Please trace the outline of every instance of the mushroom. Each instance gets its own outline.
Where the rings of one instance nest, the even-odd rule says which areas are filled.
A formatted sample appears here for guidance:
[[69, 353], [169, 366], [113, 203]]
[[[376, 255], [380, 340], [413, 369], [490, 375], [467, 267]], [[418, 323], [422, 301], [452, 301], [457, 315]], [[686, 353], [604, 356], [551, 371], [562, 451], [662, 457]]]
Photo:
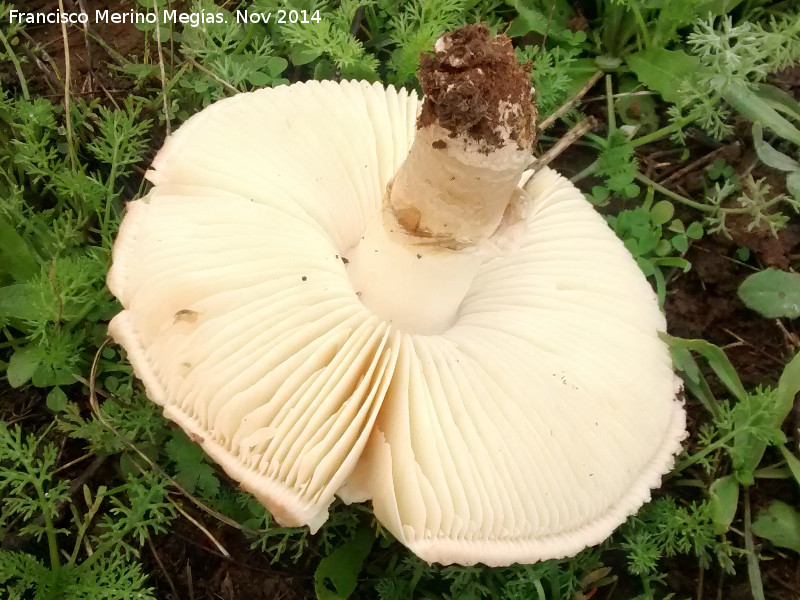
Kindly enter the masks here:
[[147, 176], [154, 185], [148, 196], [130, 203], [115, 244], [108, 284], [124, 308], [110, 323], [109, 332], [125, 349], [150, 398], [284, 525], [319, 529], [336, 494], [347, 502], [371, 500], [377, 520], [426, 562], [499, 565], [567, 556], [604, 539], [645, 501], [670, 466], [684, 436], [685, 418], [668, 350], [657, 334], [666, 328], [655, 295], [630, 254], [575, 187], [548, 167], [526, 173], [534, 130], [527, 73], [517, 66], [507, 38], [489, 39], [485, 26], [472, 26], [441, 38], [419, 74], [427, 97], [423, 104], [413, 92], [362, 82], [313, 81], [237, 95], [202, 110], [167, 139]]

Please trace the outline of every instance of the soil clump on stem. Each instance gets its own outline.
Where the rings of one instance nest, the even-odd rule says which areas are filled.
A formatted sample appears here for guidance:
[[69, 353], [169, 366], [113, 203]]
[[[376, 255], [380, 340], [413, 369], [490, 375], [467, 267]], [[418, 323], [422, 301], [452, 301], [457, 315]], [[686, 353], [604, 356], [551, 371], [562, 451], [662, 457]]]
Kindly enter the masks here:
[[[451, 138], [464, 133], [486, 145], [485, 153], [502, 146], [505, 141], [495, 125], [501, 123], [509, 127], [509, 137], [518, 143], [520, 150], [529, 147], [535, 135], [532, 125], [536, 119], [536, 108], [532, 100], [529, 74], [532, 64], [519, 65], [510, 38], [503, 36], [489, 38], [489, 29], [484, 23], [465, 27], [442, 37], [436, 44], [436, 53], [422, 55], [418, 76], [425, 98], [417, 127], [422, 128], [436, 122], [450, 132]], [[511, 106], [520, 106], [524, 109], [519, 113], [507, 110]]]

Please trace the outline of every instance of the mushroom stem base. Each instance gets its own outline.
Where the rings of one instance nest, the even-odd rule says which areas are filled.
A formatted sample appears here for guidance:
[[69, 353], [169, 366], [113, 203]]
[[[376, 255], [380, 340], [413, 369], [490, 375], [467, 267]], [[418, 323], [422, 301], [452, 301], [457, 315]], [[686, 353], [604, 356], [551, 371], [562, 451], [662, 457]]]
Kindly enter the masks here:
[[444, 332], [455, 322], [459, 307], [486, 255], [485, 251], [474, 248], [455, 250], [424, 244], [409, 243], [409, 236], [386, 227], [380, 215], [376, 215], [367, 228], [359, 244], [346, 253], [348, 260], [347, 270], [351, 282], [363, 305], [379, 318], [406, 333], [430, 335]]

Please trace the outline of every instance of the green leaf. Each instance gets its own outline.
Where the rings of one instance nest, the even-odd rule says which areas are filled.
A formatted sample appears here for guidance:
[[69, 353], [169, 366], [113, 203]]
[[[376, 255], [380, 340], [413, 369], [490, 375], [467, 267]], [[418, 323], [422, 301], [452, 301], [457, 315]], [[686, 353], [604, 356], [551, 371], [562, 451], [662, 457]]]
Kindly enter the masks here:
[[11, 386], [17, 388], [22, 386], [31, 378], [41, 362], [41, 352], [38, 346], [30, 345], [17, 349], [11, 356], [7, 370], [7, 377]]
[[744, 535], [748, 576], [751, 594], [753, 600], [765, 600], [765, 596], [763, 588], [763, 583], [757, 555], [755, 549], [755, 544], [753, 538], [749, 496], [746, 491], [745, 496]]
[[0, 273], [6, 273], [10, 275], [17, 281], [24, 281], [34, 276], [39, 270], [39, 266], [31, 250], [26, 242], [4, 218], [0, 217]]
[[754, 140], [754, 146], [759, 159], [766, 165], [779, 170], [789, 172], [800, 170], [800, 163], [779, 151], [774, 148], [763, 140], [762, 125], [757, 122], [753, 124], [752, 133]]
[[678, 252], [683, 253], [688, 250], [688, 237], [685, 235], [678, 235], [673, 237], [671, 241], [673, 246]]
[[175, 463], [176, 472], [175, 479], [187, 492], [192, 493], [202, 490], [204, 498], [214, 497], [218, 494], [220, 484], [212, 467], [205, 462], [205, 454], [200, 446], [192, 441], [181, 430], [175, 430], [172, 437], [166, 444], [166, 453]]
[[655, 254], [659, 257], [664, 257], [668, 255], [673, 251], [673, 247], [669, 240], [661, 239], [658, 244], [655, 250]]
[[696, 361], [689, 350], [683, 347], [671, 346], [670, 351], [674, 367], [685, 375], [688, 380], [694, 383], [699, 383], [702, 375]]
[[671, 219], [674, 214], [674, 207], [670, 201], [662, 200], [654, 205], [650, 210], [650, 220], [655, 225], [662, 225]]
[[753, 122], [758, 122], [778, 135], [800, 146], [800, 130], [782, 116], [764, 99], [745, 86], [731, 81], [722, 94], [723, 99], [733, 108], [743, 116]]
[[623, 192], [626, 198], [634, 198], [639, 195], [640, 191], [640, 187], [635, 183], [631, 183], [623, 187]]
[[36, 387], [41, 387], [64, 386], [73, 384], [76, 380], [73, 370], [67, 366], [49, 364], [43, 360], [43, 361], [35, 370], [31, 378], [31, 383]]
[[642, 256], [646, 255], [653, 251], [657, 246], [659, 238], [654, 231], [647, 231], [641, 235], [638, 241], [638, 254]]
[[605, 55], [600, 55], [595, 58], [595, 62], [596, 66], [603, 70], [611, 70], [619, 68], [622, 63], [621, 59], [617, 56]]
[[325, 79], [334, 79], [336, 76], [336, 69], [331, 62], [324, 60], [320, 60], [314, 67], [314, 79], [321, 81]]
[[715, 532], [718, 536], [727, 532], [735, 516], [738, 504], [739, 494], [739, 483], [734, 475], [728, 475], [714, 481], [709, 488], [709, 492], [711, 512], [711, 516]]
[[547, 18], [537, 11], [527, 9], [524, 14], [518, 9], [519, 16], [513, 20], [506, 33], [510, 37], [521, 37], [531, 32], [535, 32], [541, 29], [546, 28]]
[[350, 597], [355, 590], [358, 582], [358, 576], [375, 540], [375, 536], [368, 526], [362, 526], [351, 539], [322, 559], [317, 568], [314, 575], [315, 590], [318, 600], [344, 600]]
[[682, 221], [678, 219], [674, 219], [668, 226], [668, 230], [674, 233], [679, 234], [683, 234], [687, 232]]
[[674, 337], [664, 333], [659, 333], [659, 337], [667, 342], [670, 347], [684, 348], [699, 353], [707, 360], [709, 365], [721, 381], [733, 394], [737, 400], [744, 401], [747, 395], [735, 369], [720, 348], [704, 340], [696, 339], [686, 339]]
[[691, 268], [691, 263], [682, 257], [672, 256], [668, 256], [655, 259], [653, 262], [659, 266], [682, 269], [684, 273], [688, 272]]
[[790, 549], [800, 553], [800, 515], [794, 508], [780, 501], [773, 501], [768, 508], [759, 512], [752, 524], [752, 532], [756, 535], [768, 540], [777, 546]]
[[[56, 587], [52, 584], [57, 584], [58, 574], [55, 569], [51, 570], [33, 556], [24, 552], [9, 551], [0, 549], [0, 584], [5, 584], [3, 591], [7, 594], [2, 597], [10, 599], [33, 596], [21, 595], [21, 591]], [[12, 589], [16, 591], [16, 595], [13, 593]], [[8, 582], [13, 582], [13, 586]]]
[[60, 387], [54, 387], [48, 394], [46, 400], [46, 404], [49, 409], [54, 412], [63, 412], [67, 407], [69, 403], [67, 396]]
[[[705, 10], [716, 16], [727, 14], [731, 13], [743, 0], [709, 0], [708, 4], [702, 8]], [[705, 16], [702, 12], [699, 16]]]
[[787, 462], [787, 465], [793, 476], [796, 482], [800, 485], [800, 460], [784, 445], [780, 447], [780, 451]]
[[290, 59], [293, 64], [297, 66], [307, 64], [318, 58], [321, 54], [320, 49], [309, 48], [301, 46], [293, 48], [290, 52]]
[[688, 349], [679, 347], [671, 346], [670, 351], [675, 368], [683, 374], [684, 383], [691, 394], [699, 400], [709, 412], [712, 416], [717, 417], [719, 413], [718, 403], [711, 390], [705, 378], [700, 371], [699, 367]]
[[691, 239], [696, 240], [702, 238], [703, 234], [703, 228], [701, 223], [696, 221], [691, 223], [686, 230], [686, 235]]
[[565, 84], [564, 93], [566, 99], [576, 95], [598, 70], [594, 60], [588, 57], [584, 58], [573, 59], [567, 68], [566, 73], [569, 77], [569, 81]]
[[738, 296], [746, 306], [767, 318], [795, 318], [800, 317], [800, 274], [786, 272], [771, 268], [748, 276], [738, 289]]
[[610, 194], [609, 190], [603, 186], [592, 186], [592, 196], [593, 202], [598, 203], [602, 202], [609, 198]]
[[269, 85], [272, 81], [273, 77], [266, 73], [258, 71], [254, 71], [249, 73], [247, 77], [247, 81], [252, 85], [257, 87], [261, 87]]
[[[623, 124], [638, 128], [636, 132], [640, 135], [654, 131], [658, 129], [660, 122], [659, 110], [656, 104], [656, 97], [649, 95], [623, 95], [615, 99], [615, 107]], [[631, 78], [623, 80], [623, 84], [618, 88], [620, 93], [635, 92], [640, 88], [639, 82]]]
[[273, 78], [277, 77], [283, 73], [288, 66], [288, 62], [285, 58], [277, 56], [273, 56], [268, 59], [267, 64], [267, 69], [269, 73]]
[[786, 186], [789, 192], [791, 193], [795, 200], [800, 201], [800, 171], [796, 171], [789, 174], [786, 179]]
[[38, 288], [35, 284], [29, 283], [20, 283], [10, 285], [0, 288], [0, 314], [7, 318], [12, 318], [29, 321], [36, 321], [41, 319], [41, 310], [37, 301], [39, 299]]
[[673, 103], [679, 102], [681, 98], [679, 91], [680, 84], [682, 80], [697, 70], [699, 66], [699, 59], [679, 50], [666, 50], [662, 48], [652, 48], [629, 54], [626, 61], [641, 83], [660, 94], [665, 101]]
[[506, 33], [510, 37], [520, 37], [532, 32], [543, 35], [546, 33], [550, 39], [575, 45], [580, 43], [586, 39], [585, 33], [581, 31], [573, 32], [563, 24], [563, 19], [554, 14], [552, 19], [550, 9], [545, 12], [533, 7], [530, 0], [513, 0], [513, 4], [519, 16], [512, 22]]
[[800, 391], [800, 353], [798, 353], [785, 367], [779, 379], [777, 388], [774, 426], [780, 427], [791, 411], [794, 404], [795, 397]]
[[758, 95], [768, 102], [775, 109], [797, 119], [800, 119], [800, 103], [796, 100], [788, 93], [772, 85], [762, 83], [754, 85]]
[[[771, 426], [779, 433], [782, 424], [792, 409], [795, 396], [800, 390], [800, 352], [785, 367], [781, 376], [770, 408]], [[760, 463], [767, 446], [766, 440], [758, 439], [751, 435], [736, 437], [734, 444], [734, 452], [738, 457], [737, 476], [743, 485], [752, 485], [752, 473]]]
[[651, 261], [645, 258], [641, 257], [637, 257], [636, 261], [639, 267], [646, 276], [650, 276], [654, 275], [656, 269]]

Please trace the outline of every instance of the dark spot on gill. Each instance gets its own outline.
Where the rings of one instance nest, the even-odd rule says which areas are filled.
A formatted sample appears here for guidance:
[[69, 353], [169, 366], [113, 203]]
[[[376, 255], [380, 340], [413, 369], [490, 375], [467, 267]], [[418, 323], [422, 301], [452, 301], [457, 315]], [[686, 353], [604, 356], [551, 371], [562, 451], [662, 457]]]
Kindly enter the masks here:
[[196, 322], [199, 315], [200, 314], [196, 311], [188, 309], [181, 309], [174, 314], [174, 322], [185, 322], [192, 323]]

